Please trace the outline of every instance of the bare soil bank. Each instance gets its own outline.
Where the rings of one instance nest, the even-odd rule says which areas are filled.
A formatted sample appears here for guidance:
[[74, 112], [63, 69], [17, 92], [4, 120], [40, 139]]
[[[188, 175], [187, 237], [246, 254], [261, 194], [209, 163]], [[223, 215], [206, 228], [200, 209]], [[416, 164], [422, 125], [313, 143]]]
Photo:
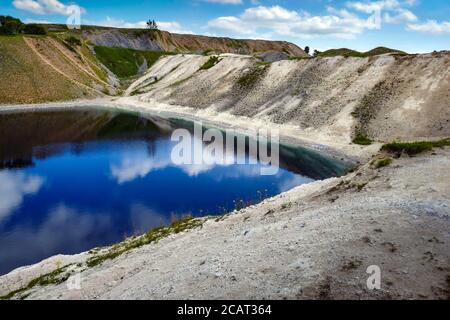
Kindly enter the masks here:
[[450, 136], [450, 52], [403, 56], [385, 55], [367, 58], [349, 58], [339, 57], [281, 61], [263, 65], [251, 56], [222, 55], [219, 63], [207, 70], [198, 70], [209, 58], [195, 55], [180, 55], [162, 58], [149, 71], [146, 75], [130, 86], [126, 93], [130, 95], [138, 95], [137, 99], [150, 105], [155, 102], [213, 112], [247, 117], [252, 120], [294, 126], [307, 132], [314, 132], [325, 139], [348, 143], [358, 134], [362, 134], [374, 140], [385, 142], [436, 137]]

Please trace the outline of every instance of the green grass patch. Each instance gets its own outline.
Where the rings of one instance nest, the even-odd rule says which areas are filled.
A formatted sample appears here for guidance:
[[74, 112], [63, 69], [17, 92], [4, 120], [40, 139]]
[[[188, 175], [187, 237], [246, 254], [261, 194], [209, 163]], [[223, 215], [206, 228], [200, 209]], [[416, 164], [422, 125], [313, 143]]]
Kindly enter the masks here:
[[112, 260], [129, 251], [158, 241], [172, 234], [177, 234], [181, 232], [199, 227], [203, 224], [203, 220], [193, 218], [191, 214], [181, 219], [173, 221], [170, 226], [164, 227], [159, 227], [152, 230], [142, 236], [128, 239], [123, 242], [113, 246], [104, 253], [100, 253], [91, 257], [87, 261], [87, 266], [92, 267], [96, 266], [108, 260]]
[[64, 40], [68, 43], [73, 46], [81, 46], [82, 44], [80, 39], [72, 35], [68, 37]]
[[446, 146], [450, 146], [450, 138], [436, 141], [429, 141], [411, 142], [407, 143], [403, 142], [396, 142], [384, 145], [382, 150], [391, 153], [398, 154], [402, 154], [404, 153], [413, 156], [425, 152], [433, 150], [433, 148], [442, 148]]
[[333, 57], [337, 56], [350, 57], [361, 57], [359, 58], [368, 57], [365, 53], [345, 48], [340, 48], [342, 49], [332, 49], [322, 52], [317, 55], [319, 57]]
[[218, 64], [221, 60], [218, 56], [211, 56], [208, 60], [208, 61], [203, 64], [200, 68], [200, 70], [207, 70], [213, 67]]
[[407, 53], [403, 51], [389, 48], [385, 47], [378, 47], [364, 53], [368, 56], [375, 56], [385, 54], [392, 54], [403, 55], [407, 55]]
[[378, 47], [366, 52], [360, 52], [355, 50], [347, 49], [349, 48], [332, 49], [322, 52], [317, 55], [319, 57], [333, 57], [337, 56], [350, 57], [357, 57], [362, 58], [375, 56], [384, 54], [388, 54], [407, 55], [407, 53], [399, 50], [383, 47]]
[[237, 82], [240, 87], [248, 89], [253, 87], [260, 79], [264, 74], [266, 69], [265, 67], [266, 66], [262, 67], [255, 68], [249, 71], [239, 78]]
[[150, 67], [162, 56], [172, 54], [167, 52], [145, 51], [123, 48], [112, 47], [96, 46], [94, 48], [96, 55], [100, 62], [106, 66], [112, 72], [120, 78], [129, 78], [138, 74], [139, 66], [143, 64], [145, 59], [147, 62], [147, 66]]
[[375, 160], [374, 167], [377, 169], [391, 165], [393, 163], [393, 159], [391, 158], [387, 158], [383, 159], [380, 160], [376, 161]]
[[353, 138], [353, 142], [354, 144], [363, 145], [370, 145], [374, 142], [364, 134], [362, 133], [357, 133], [354, 139]]
[[65, 282], [70, 276], [70, 274], [64, 272], [71, 265], [68, 265], [62, 268], [58, 268], [50, 273], [46, 274], [34, 279], [28, 283], [25, 287], [19, 289], [11, 292], [4, 296], [0, 296], [0, 300], [9, 300], [19, 294], [23, 294], [27, 291], [37, 286], [41, 286], [56, 285]]

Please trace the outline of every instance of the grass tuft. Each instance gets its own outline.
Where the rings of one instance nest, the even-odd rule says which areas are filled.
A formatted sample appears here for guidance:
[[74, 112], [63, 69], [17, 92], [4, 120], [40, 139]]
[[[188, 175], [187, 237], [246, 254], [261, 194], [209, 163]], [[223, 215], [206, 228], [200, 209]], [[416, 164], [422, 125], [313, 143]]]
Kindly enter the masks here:
[[25, 292], [37, 286], [41, 286], [56, 285], [65, 282], [71, 275], [63, 272], [71, 265], [68, 265], [62, 268], [59, 268], [47, 274], [41, 276], [30, 281], [27, 286], [11, 292], [4, 296], [0, 296], [0, 300], [10, 300], [15, 296], [22, 293], [22, 298], [26, 298]]
[[392, 164], [393, 160], [392, 158], [387, 158], [379, 160], [374, 163], [374, 167], [377, 169], [388, 166], [391, 164]]
[[200, 68], [200, 70], [207, 70], [213, 67], [219, 63], [221, 61], [218, 56], [211, 56], [208, 60], [208, 61], [203, 64]]
[[191, 214], [178, 220], [173, 221], [170, 226], [164, 227], [159, 227], [152, 230], [142, 236], [128, 239], [121, 243], [116, 244], [107, 250], [107, 252], [94, 255], [87, 260], [87, 266], [92, 267], [96, 266], [108, 260], [112, 260], [129, 251], [158, 241], [172, 234], [177, 234], [187, 230], [193, 229], [199, 227], [203, 224], [203, 221], [199, 219], [195, 219]]
[[427, 141], [411, 142], [407, 143], [403, 142], [396, 142], [384, 145], [382, 149], [384, 151], [395, 154], [402, 154], [404, 153], [413, 156], [425, 152], [433, 150], [433, 148], [442, 148], [446, 146], [450, 146], [450, 138], [436, 141]]
[[242, 88], [251, 88], [258, 82], [265, 72], [266, 69], [264, 65], [260, 67], [256, 68], [246, 73], [238, 79], [238, 85]]
[[147, 62], [147, 67], [149, 68], [162, 56], [172, 54], [167, 52], [149, 51], [143, 51], [124, 48], [99, 46], [95, 46], [94, 49], [97, 57], [100, 61], [103, 64], [116, 75], [120, 78], [128, 78], [137, 75], [140, 65], [144, 64], [144, 58]]
[[355, 139], [354, 137], [353, 142], [354, 144], [363, 145], [370, 145], [374, 142], [364, 134], [362, 133], [357, 133]]

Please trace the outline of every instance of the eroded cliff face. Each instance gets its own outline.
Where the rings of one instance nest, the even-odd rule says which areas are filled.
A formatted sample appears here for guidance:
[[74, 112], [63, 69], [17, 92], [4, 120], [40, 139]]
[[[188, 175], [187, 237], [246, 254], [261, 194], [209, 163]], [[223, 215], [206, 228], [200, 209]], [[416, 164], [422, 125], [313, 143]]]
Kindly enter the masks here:
[[182, 53], [195, 52], [201, 53], [206, 51], [220, 53], [252, 54], [270, 51], [284, 52], [289, 55], [303, 57], [308, 56], [302, 49], [291, 43], [283, 41], [247, 40], [242, 40], [227, 38], [213, 37], [185, 34], [177, 34], [164, 31], [154, 31], [142, 29], [124, 29], [102, 28], [91, 27], [83, 30], [83, 37], [95, 45], [113, 47], [120, 47], [141, 50], [163, 51], [170, 52], [178, 52]]
[[222, 55], [219, 63], [206, 71], [199, 68], [210, 58], [196, 55], [179, 55], [162, 58], [141, 78], [128, 89], [126, 94], [136, 96], [143, 102], [155, 101], [173, 105], [224, 112], [280, 124], [288, 124], [307, 130], [325, 132], [350, 142], [356, 133], [362, 133], [373, 139], [383, 141], [450, 136], [450, 52], [432, 54], [400, 56], [386, 55], [368, 58], [352, 58], [336, 57], [281, 61], [270, 64], [264, 64], [250, 56]]

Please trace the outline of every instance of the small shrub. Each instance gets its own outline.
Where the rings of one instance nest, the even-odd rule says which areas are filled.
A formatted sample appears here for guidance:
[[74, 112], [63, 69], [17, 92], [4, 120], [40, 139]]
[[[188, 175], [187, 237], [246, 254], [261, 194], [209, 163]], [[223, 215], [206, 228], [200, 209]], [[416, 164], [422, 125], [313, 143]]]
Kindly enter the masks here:
[[384, 151], [395, 154], [400, 154], [404, 153], [413, 156], [425, 152], [430, 151], [434, 148], [440, 147], [441, 148], [445, 146], [450, 146], [450, 138], [437, 141], [425, 141], [406, 143], [396, 142], [389, 144], [384, 145], [382, 149]]
[[391, 164], [392, 164], [393, 160], [392, 158], [385, 158], [387, 159], [382, 159], [375, 162], [375, 165], [374, 165], [376, 169], [377, 169], [388, 166]]
[[213, 67], [220, 62], [220, 60], [218, 56], [211, 56], [206, 63], [203, 64], [200, 68], [200, 70], [207, 70]]
[[238, 79], [238, 85], [243, 88], [250, 88], [254, 86], [259, 80], [265, 72], [266, 69], [265, 66], [261, 66], [261, 67], [253, 69], [246, 73]]
[[46, 35], [47, 33], [46, 29], [42, 26], [37, 24], [28, 24], [23, 28], [23, 32], [26, 34], [39, 35]]
[[363, 145], [370, 145], [374, 142], [364, 134], [362, 133], [358, 133], [354, 139], [353, 142], [354, 144]]
[[71, 36], [65, 39], [67, 43], [68, 43], [73, 46], [81, 46], [81, 40], [74, 36]]

